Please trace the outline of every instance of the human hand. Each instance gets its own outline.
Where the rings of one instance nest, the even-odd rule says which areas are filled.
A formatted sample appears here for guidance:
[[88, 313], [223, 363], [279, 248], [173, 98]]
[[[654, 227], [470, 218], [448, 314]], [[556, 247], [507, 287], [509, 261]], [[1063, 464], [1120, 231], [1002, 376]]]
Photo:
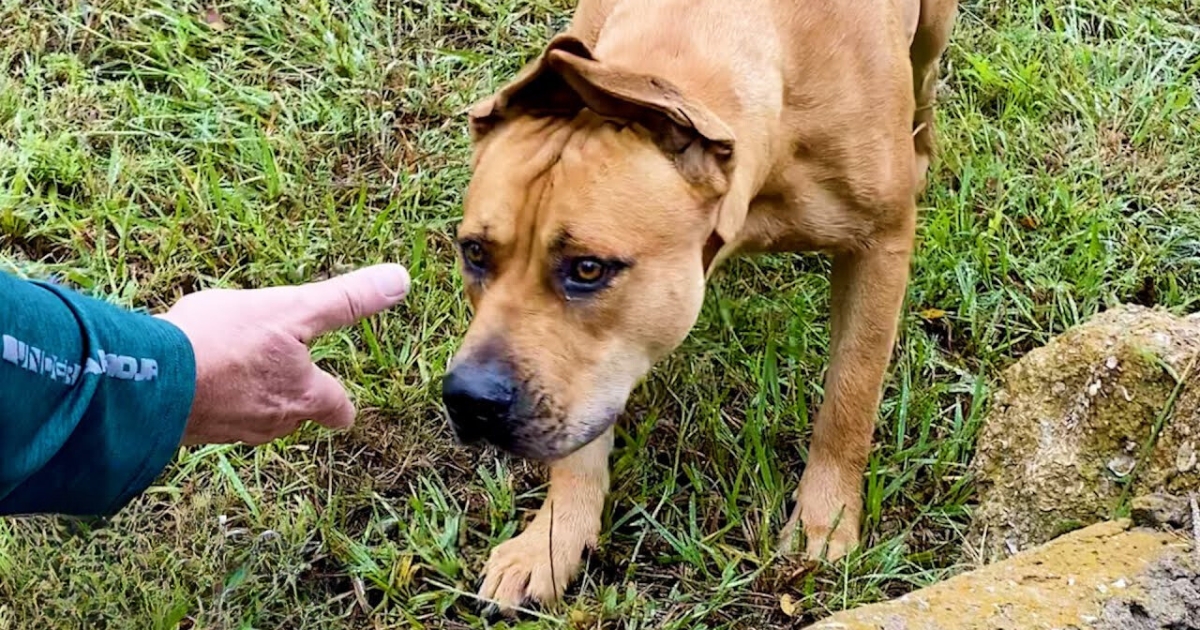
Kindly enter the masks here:
[[187, 295], [161, 317], [181, 329], [191, 342], [196, 360], [197, 382], [196, 393], [182, 441], [183, 445], [242, 442], [256, 446], [293, 432], [307, 419], [332, 428], [347, 428], [354, 423], [356, 411], [339, 381], [313, 363], [307, 344], [318, 335], [348, 326], [400, 303], [408, 292], [410, 281], [407, 271], [399, 265], [377, 265], [318, 283], [251, 290], [206, 290]]

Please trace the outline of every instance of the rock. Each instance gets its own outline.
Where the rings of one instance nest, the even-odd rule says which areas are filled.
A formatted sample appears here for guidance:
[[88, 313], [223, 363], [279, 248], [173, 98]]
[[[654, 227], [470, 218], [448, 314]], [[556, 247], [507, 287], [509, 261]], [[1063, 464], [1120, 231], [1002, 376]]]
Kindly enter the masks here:
[[[844, 611], [808, 627], [812, 630], [1030, 630], [1068, 629], [1090, 630], [1194, 628], [1198, 625], [1168, 625], [1180, 619], [1191, 624], [1200, 610], [1200, 573], [1191, 556], [1189, 540], [1178, 533], [1131, 528], [1128, 520], [1103, 522], [1074, 532], [1013, 557], [955, 577], [891, 601]], [[1143, 625], [1119, 625], [1132, 619]]]
[[1193, 516], [1191, 502], [1188, 497], [1176, 496], [1163, 493], [1156, 493], [1135, 498], [1132, 503], [1131, 518], [1136, 525], [1144, 527], [1184, 530], [1191, 530]]
[[1115, 597], [1104, 604], [1096, 630], [1171, 630], [1200, 628], [1200, 562], [1195, 562], [1195, 556], [1187, 557], [1169, 556], [1152, 564], [1139, 581], [1139, 591], [1130, 597]]
[[981, 430], [972, 469], [977, 481], [978, 502], [967, 544], [986, 562], [1045, 542], [1063, 533], [1114, 517], [1130, 498], [1153, 493], [1185, 495], [1200, 486], [1200, 468], [1197, 464], [1200, 436], [1200, 315], [1179, 318], [1161, 310], [1127, 306], [1109, 310], [1031, 352], [1006, 371]]

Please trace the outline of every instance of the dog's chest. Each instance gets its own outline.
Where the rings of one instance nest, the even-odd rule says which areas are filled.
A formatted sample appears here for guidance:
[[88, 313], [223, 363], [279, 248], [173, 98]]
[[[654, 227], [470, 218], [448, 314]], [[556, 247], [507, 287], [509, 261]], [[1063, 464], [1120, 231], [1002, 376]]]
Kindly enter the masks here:
[[823, 185], [812, 179], [796, 176], [785, 186], [773, 189], [768, 187], [752, 202], [737, 250], [746, 253], [830, 251], [854, 249], [868, 241], [875, 230], [876, 217], [843, 201], [833, 186]]

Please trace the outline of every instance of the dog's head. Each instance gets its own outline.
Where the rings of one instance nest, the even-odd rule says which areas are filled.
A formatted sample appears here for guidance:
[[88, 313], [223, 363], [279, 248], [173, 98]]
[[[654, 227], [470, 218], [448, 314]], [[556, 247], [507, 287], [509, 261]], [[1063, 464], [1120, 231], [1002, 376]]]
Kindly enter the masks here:
[[465, 286], [474, 311], [473, 321], [443, 381], [443, 397], [454, 431], [462, 442], [485, 441], [518, 455], [546, 460], [563, 457], [600, 435], [615, 422], [633, 388], [655, 362], [679, 345], [695, 322], [702, 304], [706, 271], [717, 249], [740, 225], [746, 201], [730, 201], [734, 135], [711, 111], [662, 79], [615, 68], [596, 60], [579, 40], [561, 35], [511, 83], [473, 108], [470, 116], [475, 147], [474, 166], [458, 236]]

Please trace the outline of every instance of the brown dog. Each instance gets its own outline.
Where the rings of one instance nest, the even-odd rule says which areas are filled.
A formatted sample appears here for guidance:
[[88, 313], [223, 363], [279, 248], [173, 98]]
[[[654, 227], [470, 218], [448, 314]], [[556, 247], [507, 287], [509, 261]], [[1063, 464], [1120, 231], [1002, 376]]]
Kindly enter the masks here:
[[957, 10], [957, 0], [886, 0], [875, 2], [772, 0], [581, 0], [568, 33], [559, 36], [508, 85], [470, 111], [476, 153], [459, 238], [473, 321], [442, 385], [452, 428], [463, 442], [486, 441], [516, 454], [550, 462], [550, 486], [544, 506], [522, 534], [496, 547], [487, 565], [480, 594], [503, 608], [559, 598], [580, 565], [582, 552], [597, 541], [606, 493], [613, 424], [632, 389], [658, 360], [680, 344], [699, 315], [707, 276], [733, 253], [822, 250], [833, 254], [831, 359], [807, 465], [797, 491], [798, 505], [782, 535], [786, 544], [801, 521], [809, 554], [838, 558], [857, 542], [863, 473], [907, 279], [916, 209], [933, 149], [933, 104], [937, 71]]

